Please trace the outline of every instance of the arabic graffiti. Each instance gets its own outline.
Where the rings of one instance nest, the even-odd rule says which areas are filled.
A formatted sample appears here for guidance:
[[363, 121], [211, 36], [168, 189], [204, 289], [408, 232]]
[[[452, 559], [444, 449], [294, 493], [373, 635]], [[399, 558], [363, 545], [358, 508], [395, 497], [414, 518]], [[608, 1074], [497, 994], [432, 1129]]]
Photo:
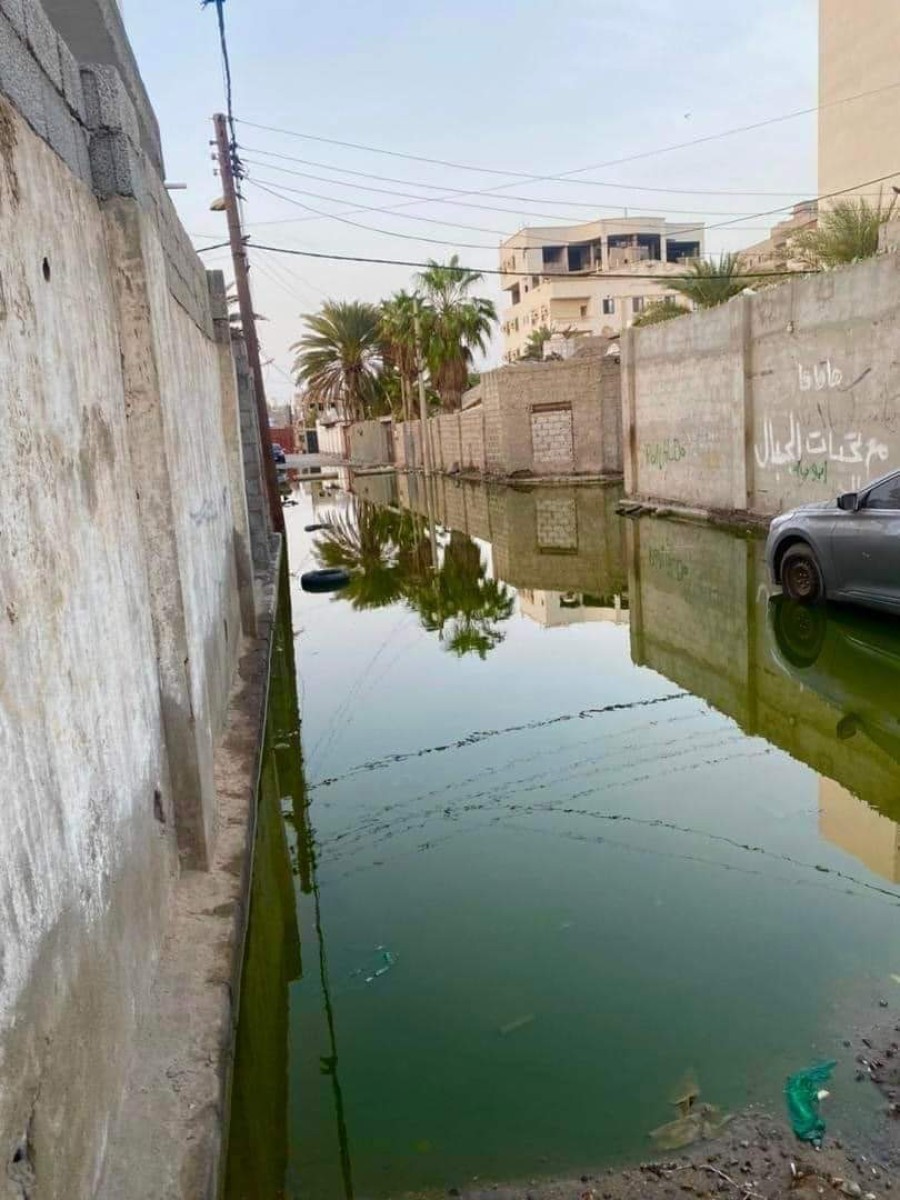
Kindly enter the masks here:
[[653, 443], [645, 444], [642, 448], [645, 464], [663, 470], [668, 464], [681, 462], [687, 456], [687, 449], [677, 437]]
[[808, 367], [798, 363], [799, 385], [801, 392], [833, 390], [839, 389], [843, 381], [843, 374], [840, 368], [834, 367], [830, 358]]
[[828, 462], [864, 465], [866, 473], [870, 475], [872, 462], [886, 462], [889, 452], [887, 446], [874, 437], [866, 439], [860, 432], [850, 432], [836, 437], [833, 431], [813, 430], [806, 433], [797, 417], [791, 411], [787, 439], [782, 442], [775, 436], [775, 423], [770, 417], [763, 421], [763, 440], [754, 447], [756, 462], [760, 468], [800, 465], [805, 458], [823, 458]]
[[798, 477], [801, 483], [805, 483], [810, 480], [826, 484], [828, 480], [828, 461], [807, 463], [800, 462], [793, 464], [790, 468], [790, 472]]

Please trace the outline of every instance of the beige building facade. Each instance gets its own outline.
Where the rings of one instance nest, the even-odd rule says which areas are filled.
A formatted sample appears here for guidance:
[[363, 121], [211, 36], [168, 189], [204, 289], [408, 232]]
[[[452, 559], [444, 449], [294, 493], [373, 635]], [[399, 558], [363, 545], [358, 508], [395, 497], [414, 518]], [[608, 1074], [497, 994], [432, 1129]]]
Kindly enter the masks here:
[[[900, 71], [897, 64], [900, 47], [900, 5], [894, 0], [820, 0], [819, 195], [824, 197], [838, 192], [869, 193], [874, 201], [880, 188], [888, 199], [893, 197], [891, 184], [900, 184], [900, 170], [880, 184], [869, 183], [900, 169], [900, 149], [897, 134], [900, 124]], [[861, 99], [850, 99], [865, 93]]]
[[524, 228], [502, 244], [500, 253], [501, 285], [508, 301], [501, 315], [505, 362], [514, 362], [524, 356], [531, 334], [542, 327], [576, 336], [616, 336], [629, 327], [650, 302], [674, 294], [659, 276], [683, 274], [687, 262], [703, 255], [703, 229], [695, 224], [673, 224], [657, 217], [600, 220], [574, 226], [534, 227]]
[[791, 216], [774, 226], [768, 238], [741, 251], [741, 259], [746, 269], [756, 271], [768, 271], [803, 270], [808, 268], [798, 256], [795, 241], [799, 234], [814, 230], [818, 224], [818, 201], [813, 200], [803, 202], [795, 206]]

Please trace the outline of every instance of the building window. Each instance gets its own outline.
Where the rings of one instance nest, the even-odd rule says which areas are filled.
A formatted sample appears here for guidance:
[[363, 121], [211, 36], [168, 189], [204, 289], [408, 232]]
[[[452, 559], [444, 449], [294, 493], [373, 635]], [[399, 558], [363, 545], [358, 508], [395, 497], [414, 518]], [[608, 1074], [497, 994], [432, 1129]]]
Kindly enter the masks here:
[[518, 284], [511, 287], [510, 293], [511, 305], [514, 307], [520, 303], [521, 297], [520, 286]]
[[531, 283], [533, 288], [537, 288], [540, 283], [540, 277], [534, 274], [531, 278]]
[[580, 307], [580, 318], [584, 319], [588, 317], [588, 313], [589, 307], [587, 304], [582, 304]]
[[639, 314], [644, 311], [645, 303], [644, 297], [632, 297], [632, 312], [635, 314]]
[[614, 315], [616, 311], [616, 303], [615, 298], [607, 297], [602, 300], [602, 310], [604, 315]]

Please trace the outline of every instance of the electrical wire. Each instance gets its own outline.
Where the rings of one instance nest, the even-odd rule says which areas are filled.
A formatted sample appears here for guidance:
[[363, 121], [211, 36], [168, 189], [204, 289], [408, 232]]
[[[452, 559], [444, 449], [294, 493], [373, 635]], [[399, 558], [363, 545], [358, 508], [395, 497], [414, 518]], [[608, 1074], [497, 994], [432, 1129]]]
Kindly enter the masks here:
[[[405, 197], [416, 203], [440, 203], [437, 198], [366, 185], [357, 184], [306, 173], [245, 157], [241, 160], [247, 164], [262, 167], [305, 179], [309, 179], [368, 192]], [[621, 212], [624, 208], [649, 209], [654, 213], [669, 214], [688, 214], [692, 216], [747, 216], [749, 211], [719, 210], [708, 210], [688, 208], [675, 209], [639, 204], [626, 206], [589, 202], [571, 202], [573, 206], [585, 207], [592, 210], [605, 209]], [[486, 206], [460, 201], [447, 200], [442, 202], [451, 205], [482, 208], [507, 215], [522, 215], [522, 210], [508, 207]], [[392, 212], [412, 205], [381, 206], [361, 206], [357, 211]], [[566, 220], [570, 223], [583, 222], [583, 217], [572, 218], [558, 214], [534, 213], [535, 216], [544, 216], [559, 221]], [[309, 192], [300, 193], [343, 204], [353, 203], [342, 198]], [[531, 203], [570, 203], [564, 202], [530, 200], [526, 197], [509, 196], [508, 199], [518, 199]], [[279, 184], [286, 190], [296, 190]]]
[[283, 195], [255, 178], [249, 178], [248, 182], [260, 190], [276, 198], [295, 205], [320, 217], [327, 218], [355, 228], [389, 237], [444, 246], [487, 251], [496, 251], [499, 246], [480, 243], [452, 242], [442, 239], [381, 229], [364, 224], [336, 214], [324, 212], [291, 197]]
[[[312, 193], [268, 180], [264, 181], [248, 176], [248, 181], [275, 197], [317, 214], [314, 219], [332, 219], [341, 220], [348, 217], [348, 213], [327, 213], [292, 199], [284, 193], [317, 197], [335, 203], [342, 203], [338, 198]], [[430, 224], [482, 232], [493, 235], [507, 248], [529, 249], [529, 242], [509, 245], [518, 234], [477, 226], [410, 214], [404, 214], [407, 220], [418, 220]], [[384, 235], [436, 243], [454, 247], [458, 246], [474, 249], [495, 249], [481, 245], [422, 237], [385, 230], [348, 220], [346, 223]], [[684, 227], [682, 223], [669, 223], [674, 227], [667, 233], [675, 240], [686, 232], [692, 233], [705, 228], [705, 226]], [[351, 210], [352, 213], [373, 212], [385, 215], [395, 215], [391, 207], [366, 206]], [[575, 238], [555, 238], [552, 244], [562, 246], [582, 245], [586, 239], [583, 235]], [[735, 227], [747, 231], [768, 231], [767, 227], [741, 226]], [[632, 219], [640, 220], [640, 213]], [[560, 226], [561, 230], [572, 226]], [[743, 215], [736, 219], [745, 219]]]
[[233, 89], [232, 78], [224, 15], [224, 6], [225, 0], [201, 0], [201, 7], [205, 8], [212, 4], [216, 7], [223, 72], [226, 101], [226, 108], [232, 152], [236, 146], [237, 141], [235, 127], [235, 119], [233, 107]]
[[[408, 197], [430, 203], [444, 203], [510, 214], [518, 214], [522, 211], [516, 208], [480, 205], [476, 203], [423, 196], [377, 187], [351, 183], [346, 181], [280, 167], [274, 164], [258, 162], [254, 165], [261, 165], [300, 177], [364, 191]], [[536, 198], [506, 193], [502, 198], [532, 204], [542, 204], [595, 209], [606, 208], [618, 211], [626, 207], [651, 207], [643, 204], [606, 204], [595, 201], [555, 200], [546, 197]], [[437, 191], [447, 191], [447, 187], [423, 182], [398, 179], [361, 172], [349, 171], [326, 164], [308, 163], [345, 174]], [[732, 211], [689, 209], [684, 208], [662, 209], [654, 205], [654, 211], [676, 213], [687, 212], [697, 215], [739, 215]], [[241, 145], [241, 149], [251, 154], [259, 154], [281, 160], [305, 164], [306, 160]], [[795, 196], [796, 192], [783, 193], [746, 193], [746, 195], [770, 195], [774, 197]], [[462, 196], [478, 194], [461, 189], [450, 189]], [[664, 193], [669, 189], [635, 188], [629, 190], [645, 190]], [[562, 219], [558, 214], [554, 219]]]
[[[661, 147], [573, 169], [556, 174], [540, 175], [524, 172], [478, 166], [405, 153], [252, 122], [239, 118], [238, 123], [246, 127], [324, 144], [423, 163], [483, 174], [512, 176], [517, 179], [526, 179], [532, 182], [561, 181], [586, 172], [643, 160], [773, 126], [843, 104], [850, 103], [900, 88], [900, 80], [893, 83], [802, 109], [795, 110], [755, 122]], [[629, 186], [608, 184], [595, 180], [580, 181], [597, 186]], [[514, 184], [497, 185], [497, 191]]]

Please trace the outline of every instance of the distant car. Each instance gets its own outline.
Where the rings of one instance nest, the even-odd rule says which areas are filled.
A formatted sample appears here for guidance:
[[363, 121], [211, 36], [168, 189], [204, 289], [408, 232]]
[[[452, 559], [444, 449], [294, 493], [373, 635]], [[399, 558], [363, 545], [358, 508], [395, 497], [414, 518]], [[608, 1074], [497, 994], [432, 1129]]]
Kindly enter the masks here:
[[272, 443], [272, 450], [274, 461], [278, 464], [282, 465], [286, 463], [286, 457], [285, 452], [281, 445], [277, 443]]
[[894, 471], [856, 492], [846, 493], [834, 500], [803, 505], [772, 520], [765, 553], [771, 576], [789, 598], [801, 604], [818, 604], [828, 600], [845, 601], [900, 614], [900, 471]]

